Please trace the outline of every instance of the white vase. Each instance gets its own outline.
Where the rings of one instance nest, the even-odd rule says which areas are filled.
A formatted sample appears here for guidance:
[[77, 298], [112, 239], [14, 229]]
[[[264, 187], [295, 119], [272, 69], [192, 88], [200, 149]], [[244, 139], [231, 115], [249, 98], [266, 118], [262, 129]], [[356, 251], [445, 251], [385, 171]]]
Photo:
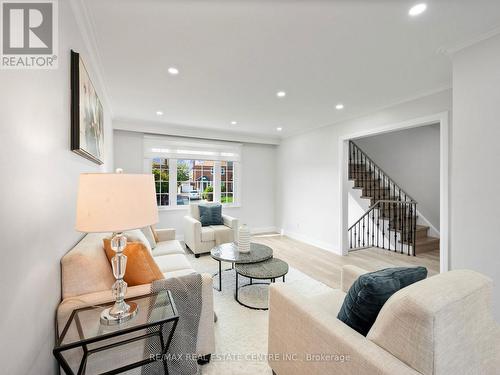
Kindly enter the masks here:
[[250, 232], [248, 227], [246, 224], [242, 224], [239, 228], [238, 237], [238, 251], [241, 252], [246, 253], [250, 252]]

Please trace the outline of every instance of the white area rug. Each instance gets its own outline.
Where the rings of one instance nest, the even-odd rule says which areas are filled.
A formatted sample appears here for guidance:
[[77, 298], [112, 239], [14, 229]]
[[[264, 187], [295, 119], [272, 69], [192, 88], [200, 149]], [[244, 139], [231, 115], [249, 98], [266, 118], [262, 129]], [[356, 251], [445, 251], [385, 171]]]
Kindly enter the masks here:
[[[234, 271], [225, 271], [223, 275], [222, 293], [214, 289], [215, 311], [219, 319], [215, 325], [216, 351], [213, 355], [210, 363], [201, 367], [201, 375], [250, 375], [273, 374], [266, 360], [268, 332], [268, 311], [252, 310], [242, 306], [234, 300], [235, 284]], [[291, 268], [286, 277], [286, 284], [293, 284], [295, 288], [306, 290], [310, 293], [321, 293], [328, 287], [324, 285], [295, 269]], [[216, 273], [218, 269], [218, 263], [207, 254], [197, 258], [190, 254], [188, 259], [198, 272]], [[267, 287], [257, 287], [258, 292], [252, 293], [257, 289], [244, 287], [239, 300], [251, 301], [262, 297], [267, 298]], [[218, 277], [214, 277], [214, 286], [218, 287]], [[223, 263], [223, 269], [230, 268], [230, 264]], [[243, 285], [247, 283], [247, 279], [240, 277], [240, 283], [244, 281]], [[282, 283], [280, 278], [276, 283]]]

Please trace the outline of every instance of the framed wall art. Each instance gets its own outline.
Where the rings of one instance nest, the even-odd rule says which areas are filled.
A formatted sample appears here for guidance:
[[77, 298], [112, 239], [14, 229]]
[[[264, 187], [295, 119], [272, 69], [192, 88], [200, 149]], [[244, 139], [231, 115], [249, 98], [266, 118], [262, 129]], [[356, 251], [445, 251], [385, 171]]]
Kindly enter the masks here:
[[104, 125], [103, 108], [94, 86], [86, 69], [83, 61], [78, 53], [72, 50], [71, 53], [71, 150], [80, 155], [98, 164], [103, 164], [104, 148]]

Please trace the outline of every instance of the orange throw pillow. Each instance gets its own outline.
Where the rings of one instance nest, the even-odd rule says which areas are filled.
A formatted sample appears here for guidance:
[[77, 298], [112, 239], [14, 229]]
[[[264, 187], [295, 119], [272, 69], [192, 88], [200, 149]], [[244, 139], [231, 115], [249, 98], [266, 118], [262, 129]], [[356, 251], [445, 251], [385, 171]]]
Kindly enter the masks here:
[[[147, 284], [160, 279], [164, 279], [164, 276], [146, 247], [140, 242], [128, 242], [123, 254], [127, 257], [127, 262], [124, 280], [129, 286], [133, 286]], [[109, 262], [116, 254], [111, 248], [111, 243], [110, 239], [104, 239], [104, 249]]]

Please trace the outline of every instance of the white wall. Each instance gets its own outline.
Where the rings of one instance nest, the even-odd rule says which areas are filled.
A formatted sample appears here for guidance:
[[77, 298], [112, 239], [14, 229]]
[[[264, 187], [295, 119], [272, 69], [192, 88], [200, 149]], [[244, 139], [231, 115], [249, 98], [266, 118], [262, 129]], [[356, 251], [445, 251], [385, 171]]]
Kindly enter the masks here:
[[55, 374], [56, 366], [52, 351], [55, 339], [54, 320], [56, 308], [60, 300], [60, 259], [83, 235], [74, 230], [76, 197], [79, 174], [83, 172], [98, 172], [112, 169], [112, 131], [109, 108], [102, 94], [105, 118], [105, 166], [99, 166], [70, 151], [70, 48], [80, 52], [100, 95], [101, 90], [95, 77], [95, 70], [91, 63], [69, 3], [65, 1], [59, 1], [59, 68], [53, 71], [45, 70], [0, 70], [0, 174], [2, 178], [0, 185], [0, 231], [2, 259], [0, 263], [0, 294], [2, 298], [2, 309], [0, 323], [0, 361], [2, 374]]
[[356, 223], [368, 210], [370, 207], [371, 203], [369, 199], [362, 198], [362, 189], [354, 189], [354, 181], [349, 181], [347, 185], [349, 187], [348, 192], [348, 225], [349, 227]]
[[[224, 213], [239, 218], [242, 223], [247, 223], [253, 232], [275, 231], [275, 211], [274, 207], [275, 197], [275, 170], [276, 146], [259, 144], [245, 143], [242, 149], [241, 175], [240, 179], [241, 203], [240, 207], [227, 207], [223, 209]], [[118, 130], [114, 130], [114, 160], [116, 168], [122, 168], [129, 173], [143, 173], [144, 158], [143, 149], [143, 133]], [[160, 221], [157, 227], [164, 228], [176, 228], [178, 238], [183, 238], [183, 227], [182, 218], [187, 214], [187, 208], [183, 207], [172, 209], [161, 209], [159, 213]]]
[[339, 189], [340, 185], [339, 156], [339, 137], [384, 127], [388, 125], [451, 110], [451, 89], [441, 92], [385, 109], [371, 115], [329, 126], [284, 140], [278, 149], [277, 172], [278, 170], [276, 217], [278, 226], [293, 237], [307, 241], [321, 247], [340, 253], [339, 212], [340, 208]]
[[386, 172], [397, 184], [417, 201], [419, 214], [423, 216], [439, 231], [440, 217], [440, 131], [439, 124], [435, 124], [361, 138], [355, 140], [356, 144]]
[[494, 307], [496, 320], [500, 322], [500, 245], [498, 241], [500, 197], [499, 191], [500, 183], [500, 149], [499, 145], [500, 135], [500, 35], [465, 49], [453, 56], [453, 114], [454, 120], [452, 136], [451, 211], [451, 268], [467, 268], [479, 271], [493, 278], [495, 284], [494, 295]]
[[143, 133], [136, 132], [113, 130], [114, 144], [114, 162], [115, 168], [123, 168], [125, 173], [144, 173], [144, 162], [143, 139]]

